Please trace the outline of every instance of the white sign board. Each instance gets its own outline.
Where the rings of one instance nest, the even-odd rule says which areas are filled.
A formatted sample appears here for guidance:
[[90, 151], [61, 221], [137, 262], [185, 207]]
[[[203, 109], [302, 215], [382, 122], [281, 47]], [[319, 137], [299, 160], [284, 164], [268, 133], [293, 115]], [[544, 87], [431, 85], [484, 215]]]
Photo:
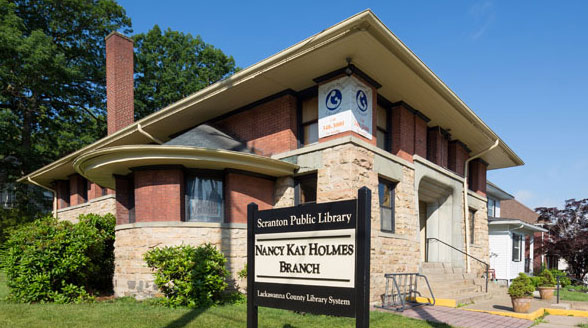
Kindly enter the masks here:
[[256, 281], [260, 282], [284, 284], [294, 284], [353, 288], [355, 280], [355, 229], [343, 229], [339, 230], [325, 230], [255, 235], [255, 263]]
[[373, 104], [372, 89], [353, 76], [345, 76], [319, 86], [318, 96], [319, 108], [319, 118], [318, 122], [319, 138], [322, 138], [344, 132], [349, 131], [355, 132], [362, 136], [371, 140], [372, 138], [372, 126]]

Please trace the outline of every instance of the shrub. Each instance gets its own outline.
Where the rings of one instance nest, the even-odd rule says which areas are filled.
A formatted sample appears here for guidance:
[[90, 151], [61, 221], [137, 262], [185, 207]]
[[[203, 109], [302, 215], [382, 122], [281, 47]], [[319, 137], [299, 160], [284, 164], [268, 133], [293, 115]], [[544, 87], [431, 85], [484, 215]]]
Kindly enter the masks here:
[[559, 281], [561, 286], [564, 287], [566, 287], [572, 284], [571, 279], [568, 277], [567, 276], [565, 272], [555, 269], [549, 269], [549, 270], [555, 278], [560, 277]]
[[225, 269], [226, 257], [211, 244], [205, 244], [196, 248], [188, 245], [171, 247], [155, 248], [147, 252], [144, 256], [146, 263], [154, 272], [156, 285], [166, 297], [163, 301], [165, 305], [173, 307], [178, 306], [203, 307], [215, 304], [221, 301], [223, 292], [228, 285], [226, 281], [229, 272]]
[[540, 280], [539, 287], [555, 287], [556, 281], [552, 273], [548, 270], [544, 270], [539, 274]]
[[532, 284], [531, 280], [528, 276], [521, 272], [518, 277], [513, 280], [508, 290], [508, 294], [513, 298], [518, 298], [531, 297], [535, 289]]
[[94, 292], [111, 291], [114, 259], [113, 250], [115, 217], [109, 214], [105, 216], [89, 214], [79, 216], [79, 223], [75, 224], [50, 217], [40, 219], [14, 230], [4, 245], [2, 265], [7, 277], [7, 284], [10, 290], [8, 299], [19, 302], [56, 302], [60, 303], [79, 302], [89, 299]]
[[529, 280], [530, 279], [533, 286], [535, 288], [539, 287], [539, 285], [541, 281], [541, 277], [537, 276], [529, 276]]

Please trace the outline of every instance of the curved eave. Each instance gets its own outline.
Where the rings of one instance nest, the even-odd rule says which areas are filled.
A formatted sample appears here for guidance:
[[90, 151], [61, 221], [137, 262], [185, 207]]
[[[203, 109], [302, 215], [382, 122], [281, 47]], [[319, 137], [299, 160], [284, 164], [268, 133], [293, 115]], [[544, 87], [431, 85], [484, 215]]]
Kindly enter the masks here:
[[180, 165], [188, 168], [211, 169], [219, 170], [226, 169], [236, 169], [276, 177], [292, 175], [299, 166], [294, 164], [257, 155], [239, 152], [223, 150], [181, 146], [139, 145], [128, 145], [101, 149], [87, 153], [77, 158], [73, 163], [75, 171], [101, 186], [115, 189], [114, 175], [126, 175], [130, 173], [132, 168], [146, 166], [169, 165]]

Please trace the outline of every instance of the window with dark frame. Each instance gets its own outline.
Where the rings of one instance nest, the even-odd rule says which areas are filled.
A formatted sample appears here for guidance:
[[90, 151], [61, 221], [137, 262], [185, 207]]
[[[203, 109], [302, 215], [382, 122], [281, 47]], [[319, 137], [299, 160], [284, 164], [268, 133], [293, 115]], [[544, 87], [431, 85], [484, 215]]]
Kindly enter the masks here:
[[295, 178], [295, 205], [303, 204], [305, 203], [316, 202], [317, 196], [317, 177], [316, 173], [300, 176]]
[[512, 238], [513, 242], [512, 251], [512, 261], [516, 262], [520, 262], [522, 257], [522, 235], [513, 233], [513, 237]]
[[318, 99], [316, 96], [302, 100], [301, 126], [302, 140], [302, 145], [307, 145], [312, 144], [318, 142]]
[[376, 130], [377, 147], [390, 152], [391, 147], [390, 146], [389, 115], [389, 111], [385, 108], [379, 105], [377, 107], [377, 132]]
[[470, 241], [469, 239], [470, 244], [475, 244], [475, 237], [474, 239], [475, 233], [474, 234], [475, 229], [475, 218], [476, 210], [474, 209], [469, 209], [469, 225]]
[[185, 204], [186, 210], [185, 217], [185, 221], [210, 222], [216, 222], [220, 223], [224, 221], [224, 201], [223, 176], [221, 172], [215, 172], [203, 171], [201, 172], [187, 172], [186, 177]]
[[395, 233], [395, 189], [396, 183], [391, 182], [386, 180], [381, 179], [379, 180], [378, 191], [380, 208], [380, 212], [381, 230], [385, 232]]

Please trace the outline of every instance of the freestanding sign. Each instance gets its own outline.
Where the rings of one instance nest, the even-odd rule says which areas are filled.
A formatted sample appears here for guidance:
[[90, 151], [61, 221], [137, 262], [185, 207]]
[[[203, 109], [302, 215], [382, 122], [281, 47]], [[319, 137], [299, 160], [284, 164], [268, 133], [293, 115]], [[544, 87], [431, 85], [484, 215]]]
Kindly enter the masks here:
[[369, 323], [369, 268], [371, 191], [364, 187], [359, 190], [357, 199], [344, 201], [315, 204], [307, 204], [286, 208], [258, 211], [256, 204], [248, 204], [248, 327], [257, 327], [257, 306], [264, 306], [320, 314], [355, 317], [357, 327], [367, 327]]

